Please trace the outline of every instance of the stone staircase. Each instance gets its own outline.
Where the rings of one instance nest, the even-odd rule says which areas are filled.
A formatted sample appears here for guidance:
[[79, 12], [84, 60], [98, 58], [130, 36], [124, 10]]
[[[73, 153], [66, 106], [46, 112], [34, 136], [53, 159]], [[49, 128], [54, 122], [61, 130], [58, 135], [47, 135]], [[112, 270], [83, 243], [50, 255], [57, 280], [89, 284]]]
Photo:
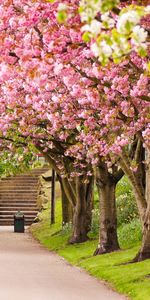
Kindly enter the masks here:
[[0, 226], [7, 225], [14, 225], [14, 214], [19, 210], [24, 213], [25, 217], [25, 225], [31, 225], [33, 222], [38, 212], [36, 203], [37, 193], [38, 179], [40, 175], [45, 173], [49, 169], [46, 167], [35, 169], [27, 173], [15, 176], [16, 177], [9, 177], [1, 180], [0, 183]]

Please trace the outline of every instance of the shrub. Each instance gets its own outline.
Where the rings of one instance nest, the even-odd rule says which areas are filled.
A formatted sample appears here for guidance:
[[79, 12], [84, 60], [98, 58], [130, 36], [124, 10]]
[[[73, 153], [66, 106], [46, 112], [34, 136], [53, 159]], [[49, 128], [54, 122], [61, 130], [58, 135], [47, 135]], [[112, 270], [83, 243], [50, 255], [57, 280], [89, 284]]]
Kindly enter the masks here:
[[132, 192], [130, 192], [123, 195], [119, 195], [121, 196], [117, 198], [117, 208], [118, 226], [119, 226], [124, 223], [129, 223], [134, 219], [139, 217], [138, 211], [134, 196]]
[[118, 228], [118, 235], [119, 241], [121, 248], [129, 248], [134, 246], [140, 242], [142, 238], [142, 227], [140, 222], [139, 219], [134, 219], [128, 224], [124, 224]]
[[137, 219], [139, 217], [136, 202], [131, 188], [126, 177], [123, 177], [123, 178], [119, 183], [117, 187], [117, 193], [116, 191], [117, 200], [116, 198], [117, 208], [118, 226], [122, 225], [124, 223], [130, 223], [133, 219]]
[[70, 234], [72, 230], [72, 222], [68, 222], [70, 223], [66, 223], [62, 225], [62, 230], [60, 231], [60, 235], [63, 235]]
[[99, 217], [100, 219], [99, 213], [99, 209], [95, 208], [97, 209], [93, 209], [92, 213], [92, 217], [91, 232], [92, 234], [97, 235], [99, 232]]
[[116, 189], [116, 198], [117, 198], [121, 195], [125, 194], [132, 191], [132, 188], [129, 182], [127, 177], [125, 176], [121, 177], [123, 178], [118, 182]]

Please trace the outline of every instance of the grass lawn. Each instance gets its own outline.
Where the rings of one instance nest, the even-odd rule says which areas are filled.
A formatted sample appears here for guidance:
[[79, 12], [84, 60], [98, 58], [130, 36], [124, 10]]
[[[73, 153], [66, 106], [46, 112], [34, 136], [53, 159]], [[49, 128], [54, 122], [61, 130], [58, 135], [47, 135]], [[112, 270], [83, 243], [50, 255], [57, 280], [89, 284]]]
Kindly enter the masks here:
[[[49, 214], [49, 209], [45, 210], [41, 213], [41, 222], [31, 226], [31, 231], [34, 237], [45, 247], [56, 252], [67, 260], [71, 263], [78, 266], [82, 267], [88, 271], [89, 273], [97, 278], [102, 279], [110, 283], [111, 286], [119, 292], [128, 296], [129, 296], [129, 299], [144, 300], [150, 300], [150, 260], [146, 260], [142, 262], [134, 264], [119, 265], [130, 260], [134, 257], [137, 252], [139, 248], [139, 243], [136, 243], [134, 246], [132, 241], [127, 244], [127, 240], [126, 241], [125, 237], [122, 240], [122, 232], [120, 235], [120, 243], [124, 250], [116, 252], [111, 254], [107, 254], [100, 256], [93, 257], [92, 255], [95, 249], [97, 244], [97, 240], [95, 236], [91, 234], [91, 238], [88, 242], [76, 245], [68, 245], [67, 242], [70, 235], [70, 229], [66, 227], [61, 231], [61, 205], [60, 201], [57, 201], [56, 208], [56, 224], [50, 226]], [[128, 250], [127, 247], [131, 247]], [[124, 241], [125, 239], [126, 243]]]

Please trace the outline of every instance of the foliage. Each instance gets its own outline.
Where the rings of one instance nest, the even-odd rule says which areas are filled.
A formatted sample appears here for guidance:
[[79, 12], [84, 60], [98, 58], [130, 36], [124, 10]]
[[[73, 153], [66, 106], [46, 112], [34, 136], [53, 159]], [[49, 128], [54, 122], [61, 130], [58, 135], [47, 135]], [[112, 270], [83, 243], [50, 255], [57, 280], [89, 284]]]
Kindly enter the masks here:
[[142, 238], [142, 230], [141, 221], [140, 223], [139, 219], [133, 219], [130, 223], [126, 224], [122, 224], [118, 229], [118, 236], [121, 247], [122, 248], [126, 249], [134, 246], [140, 242]]
[[1, 152], [0, 157], [0, 177], [5, 177], [17, 174], [18, 173], [24, 172], [29, 169], [34, 162], [35, 161], [35, 157], [33, 153], [30, 152], [24, 153], [22, 148], [18, 148], [16, 153], [13, 152], [13, 153], [6, 151]]
[[118, 224], [119, 226], [123, 224], [124, 223], [129, 223], [133, 220], [139, 217], [137, 206], [133, 192], [131, 187], [128, 181], [127, 177], [124, 176], [119, 182], [117, 186], [116, 193], [117, 214]]
[[121, 177], [123, 178], [118, 182], [116, 189], [116, 198], [117, 198], [127, 193], [131, 193], [132, 192], [132, 188], [127, 177], [125, 176]]
[[99, 209], [99, 194], [96, 184], [94, 186], [94, 209]]
[[70, 236], [72, 229], [72, 222], [68, 222], [70, 223], [67, 223], [62, 226], [62, 230], [61, 230], [60, 234], [63, 235], [69, 234]]
[[117, 209], [118, 225], [120, 225], [124, 223], [129, 223], [134, 219], [139, 217], [138, 211], [134, 196], [132, 192], [128, 192], [128, 193], [121, 195], [117, 199]]
[[95, 208], [92, 212], [92, 221], [91, 230], [92, 234], [97, 235], [98, 235], [99, 231], [100, 218], [99, 213], [99, 209], [97, 209]]

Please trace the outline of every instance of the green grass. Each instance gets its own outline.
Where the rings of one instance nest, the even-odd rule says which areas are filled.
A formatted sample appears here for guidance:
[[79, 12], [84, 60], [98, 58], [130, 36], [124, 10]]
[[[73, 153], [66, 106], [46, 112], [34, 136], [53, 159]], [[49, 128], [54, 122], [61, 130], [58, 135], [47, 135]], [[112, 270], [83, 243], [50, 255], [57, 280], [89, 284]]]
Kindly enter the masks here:
[[[45, 247], [56, 252], [72, 264], [82, 267], [88, 271], [89, 273], [97, 278], [105, 280], [115, 289], [119, 292], [129, 296], [130, 299], [137, 300], [150, 300], [150, 260], [134, 264], [129, 264], [123, 265], [123, 263], [130, 261], [136, 254], [139, 248], [139, 241], [141, 237], [140, 228], [138, 222], [136, 219], [132, 225], [127, 224], [119, 228], [119, 233], [120, 243], [124, 250], [109, 254], [93, 257], [92, 255], [97, 245], [97, 237], [91, 234], [92, 239], [84, 243], [76, 245], [68, 245], [68, 241], [70, 234], [70, 228], [65, 227], [65, 229], [61, 231], [61, 205], [60, 201], [57, 201], [56, 210], [56, 224], [50, 226], [49, 213], [49, 208], [41, 213], [41, 222], [33, 225], [31, 231], [34, 237]], [[131, 249], [127, 249], [128, 246]]]

